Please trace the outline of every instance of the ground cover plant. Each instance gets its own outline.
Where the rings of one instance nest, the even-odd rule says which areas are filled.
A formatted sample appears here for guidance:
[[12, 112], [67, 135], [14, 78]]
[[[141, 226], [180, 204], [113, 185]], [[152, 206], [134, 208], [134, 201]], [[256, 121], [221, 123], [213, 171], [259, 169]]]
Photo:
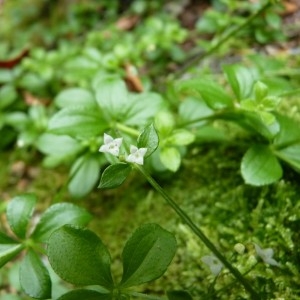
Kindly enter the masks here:
[[205, 1], [94, 1], [26, 1], [28, 5], [13, 0], [1, 2], [0, 34], [4, 37], [0, 44], [0, 114], [1, 152], [0, 295], [1, 299], [214, 299], [299, 299], [299, 197], [300, 145], [299, 56], [297, 29], [299, 9], [296, 1], [239, 1], [231, 0]]

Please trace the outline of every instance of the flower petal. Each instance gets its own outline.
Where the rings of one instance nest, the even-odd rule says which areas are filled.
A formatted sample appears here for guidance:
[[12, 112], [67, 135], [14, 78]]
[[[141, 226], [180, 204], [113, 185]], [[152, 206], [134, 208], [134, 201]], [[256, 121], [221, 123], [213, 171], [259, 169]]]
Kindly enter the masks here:
[[130, 147], [130, 153], [133, 154], [137, 152], [138, 150], [138, 148], [136, 146], [132, 145]]
[[105, 133], [104, 134], [104, 144], [108, 144], [112, 142], [114, 140], [113, 137]]

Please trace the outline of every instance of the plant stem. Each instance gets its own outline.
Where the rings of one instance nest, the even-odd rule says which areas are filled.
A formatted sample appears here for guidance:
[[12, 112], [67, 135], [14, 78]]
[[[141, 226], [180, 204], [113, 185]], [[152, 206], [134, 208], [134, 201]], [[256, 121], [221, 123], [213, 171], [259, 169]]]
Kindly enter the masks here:
[[177, 214], [190, 228], [212, 252], [222, 263], [226, 267], [229, 269], [229, 270], [244, 287], [249, 293], [253, 299], [258, 300], [262, 297], [255, 291], [249, 283], [238, 270], [231, 265], [231, 264], [215, 246], [206, 236], [203, 232], [177, 204], [165, 191], [152, 177], [142, 166], [136, 165], [139, 171], [144, 175], [147, 180], [158, 193], [165, 199], [168, 204]]
[[148, 295], [142, 293], [136, 292], [131, 292], [130, 295], [134, 297], [137, 297], [139, 299], [157, 300], [164, 300], [165, 298], [160, 297], [156, 296]]
[[229, 31], [222, 37], [220, 39], [217, 43], [211, 46], [210, 49], [203, 53], [203, 51], [198, 52], [193, 55], [189, 58], [188, 58], [186, 62], [173, 73], [174, 77], [177, 78], [181, 76], [188, 68], [197, 63], [197, 62], [210, 55], [220, 48], [220, 46], [227, 42], [230, 38], [234, 36], [240, 31], [246, 27], [272, 4], [270, 0], [258, 10], [258, 11], [251, 15], [251, 16], [238, 26], [233, 29]]
[[140, 132], [139, 131], [135, 129], [125, 125], [121, 123], [116, 123], [115, 126], [112, 126], [113, 129], [114, 127], [119, 130], [123, 132], [133, 136], [135, 137], [139, 136]]

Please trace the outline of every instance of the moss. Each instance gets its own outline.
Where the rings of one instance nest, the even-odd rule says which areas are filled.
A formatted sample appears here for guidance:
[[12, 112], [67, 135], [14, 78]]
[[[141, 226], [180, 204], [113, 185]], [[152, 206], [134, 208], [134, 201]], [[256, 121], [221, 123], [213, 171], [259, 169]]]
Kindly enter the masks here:
[[[175, 200], [203, 230], [228, 259], [243, 272], [249, 271], [256, 262], [253, 242], [257, 243], [263, 248], [274, 248], [274, 258], [281, 264], [282, 268], [267, 266], [257, 258], [257, 265], [246, 276], [257, 290], [264, 294], [267, 299], [275, 298], [296, 299], [299, 295], [300, 278], [298, 268], [300, 257], [299, 247], [300, 201], [299, 175], [288, 168], [283, 179], [275, 184], [262, 187], [252, 187], [244, 184], [239, 171], [240, 158], [245, 150], [243, 146], [224, 144], [211, 144], [197, 147], [189, 150], [190, 155], [185, 158], [179, 172], [169, 179], [157, 178], [160, 183]], [[150, 293], [162, 294], [169, 289], [188, 289], [198, 299], [247, 299], [247, 295], [227, 270], [223, 270], [217, 279], [211, 275], [209, 270], [201, 261], [201, 256], [211, 254], [165, 203], [163, 199], [137, 174], [133, 174], [122, 187], [114, 190], [96, 190], [84, 199], [74, 200], [68, 194], [65, 187], [67, 175], [64, 169], [56, 170], [47, 170], [39, 168], [38, 175], [28, 183], [24, 191], [35, 191], [40, 199], [40, 210], [52, 201], [72, 201], [87, 208], [95, 217], [89, 227], [96, 231], [111, 252], [113, 260], [112, 269], [116, 279], [120, 279], [122, 273], [121, 252], [128, 237], [139, 225], [150, 222], [155, 222], [176, 235], [178, 246], [177, 254], [165, 275], [153, 283], [144, 285], [140, 289]], [[4, 161], [10, 161], [10, 154], [2, 154], [1, 179], [2, 198], [12, 196], [16, 193], [14, 189], [17, 180], [10, 170], [11, 164], [4, 164]], [[246, 252], [240, 256], [233, 250], [236, 243], [245, 244]], [[39, 167], [40, 161], [36, 161], [36, 166]], [[30, 159], [26, 163], [32, 163]]]

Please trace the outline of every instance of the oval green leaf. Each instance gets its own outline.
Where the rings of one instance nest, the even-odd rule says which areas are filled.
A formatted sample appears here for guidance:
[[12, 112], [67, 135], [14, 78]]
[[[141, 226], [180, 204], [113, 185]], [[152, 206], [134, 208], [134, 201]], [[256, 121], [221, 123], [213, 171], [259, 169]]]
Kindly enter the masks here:
[[126, 106], [127, 110], [122, 120], [123, 123], [129, 126], [137, 126], [142, 127], [149, 123], [150, 119], [151, 119], [163, 108], [165, 104], [160, 94], [146, 92], [139, 94], [130, 94]]
[[177, 245], [176, 244], [176, 240], [173, 234], [165, 230], [157, 224], [147, 224], [138, 228], [133, 234], [127, 242], [122, 253], [123, 263], [123, 275], [121, 283], [121, 287], [125, 288], [148, 282], [158, 278], [163, 275], [175, 255]]
[[123, 118], [126, 112], [127, 108], [128, 100], [128, 92], [125, 84], [122, 80], [114, 78], [105, 78], [99, 81], [96, 90], [96, 99], [99, 105], [106, 114], [108, 119], [116, 119], [118, 120]]
[[71, 194], [75, 197], [82, 197], [89, 193], [95, 186], [99, 178], [100, 162], [99, 164], [98, 156], [96, 155], [87, 154], [78, 158], [72, 166], [70, 174], [71, 178], [68, 187]]
[[173, 145], [182, 146], [191, 144], [195, 139], [195, 135], [191, 132], [187, 130], [183, 129], [176, 129], [178, 130], [174, 130], [171, 135], [165, 142], [166, 144]]
[[60, 108], [69, 107], [76, 105], [82, 105], [96, 108], [97, 104], [91, 92], [85, 89], [81, 88], [71, 88], [64, 90], [57, 95], [55, 99], [55, 102]]
[[147, 148], [147, 151], [145, 157], [147, 157], [151, 155], [157, 148], [159, 143], [159, 138], [156, 130], [152, 122], [151, 124], [150, 124], [144, 128], [143, 132], [139, 135], [137, 142], [138, 148]]
[[24, 259], [21, 263], [20, 270], [20, 283], [22, 288], [26, 294], [34, 298], [41, 299], [46, 299], [51, 298], [51, 281], [50, 276], [47, 269], [43, 264], [37, 254], [31, 250], [29, 250]]
[[101, 189], [108, 188], [114, 188], [119, 186], [125, 181], [131, 170], [131, 168], [130, 164], [124, 163], [117, 163], [107, 167], [102, 174], [98, 188], [103, 188]]
[[0, 268], [13, 258], [18, 254], [24, 249], [24, 246], [21, 244], [0, 244]]
[[100, 134], [104, 129], [108, 125], [104, 121], [101, 113], [99, 109], [97, 109], [85, 106], [75, 106], [71, 107], [66, 107], [61, 110], [54, 115], [50, 120], [48, 126], [51, 133], [57, 134], [70, 135], [71, 137], [86, 138], [93, 137]]
[[111, 260], [109, 252], [98, 236], [89, 230], [71, 226], [72, 225], [66, 225], [53, 232], [53, 233], [49, 239], [47, 252], [50, 263], [55, 272], [64, 280], [73, 284], [85, 286], [88, 285], [99, 285], [109, 289], [114, 286], [110, 268]]
[[27, 230], [28, 225], [34, 209], [37, 199], [34, 194], [23, 194], [12, 199], [7, 206], [7, 219], [10, 226], [12, 230], [17, 236], [21, 238], [25, 238]]
[[254, 83], [257, 78], [257, 75], [255, 71], [243, 66], [239, 65], [225, 65], [227, 66], [223, 66], [223, 70], [225, 73], [227, 77], [227, 79], [230, 85], [238, 100], [241, 100], [246, 98], [250, 96]]
[[81, 299], [88, 300], [111, 300], [113, 299], [111, 294], [102, 294], [97, 291], [91, 290], [79, 289], [81, 290], [76, 290], [69, 292], [58, 298], [58, 300], [77, 300]]
[[75, 205], [70, 203], [59, 203], [53, 205], [46, 210], [41, 217], [32, 235], [35, 240], [42, 242], [46, 242], [53, 231], [66, 224], [71, 224], [80, 226], [84, 226], [90, 221], [92, 217], [86, 210]]
[[163, 165], [168, 169], [174, 172], [176, 172], [180, 166], [181, 161], [181, 157], [180, 153], [177, 148], [173, 147], [165, 147], [161, 149], [160, 154], [160, 159]]
[[190, 91], [194, 94], [200, 94], [202, 98], [210, 108], [215, 109], [213, 110], [221, 109], [233, 106], [233, 100], [224, 90], [221, 86], [211, 80], [205, 79], [193, 79], [182, 82], [179, 86], [179, 90], [186, 90]]
[[57, 135], [49, 133], [47, 133], [40, 135], [40, 136], [35, 144], [39, 151], [40, 151], [45, 154], [58, 156], [62, 157], [63, 156], [69, 157], [76, 154], [77, 153], [82, 150], [83, 147], [81, 143], [77, 140], [67, 135]]
[[281, 166], [276, 157], [267, 145], [254, 145], [247, 151], [242, 160], [241, 169], [242, 175], [246, 183], [253, 185], [258, 186], [274, 183], [282, 177], [282, 170]]

